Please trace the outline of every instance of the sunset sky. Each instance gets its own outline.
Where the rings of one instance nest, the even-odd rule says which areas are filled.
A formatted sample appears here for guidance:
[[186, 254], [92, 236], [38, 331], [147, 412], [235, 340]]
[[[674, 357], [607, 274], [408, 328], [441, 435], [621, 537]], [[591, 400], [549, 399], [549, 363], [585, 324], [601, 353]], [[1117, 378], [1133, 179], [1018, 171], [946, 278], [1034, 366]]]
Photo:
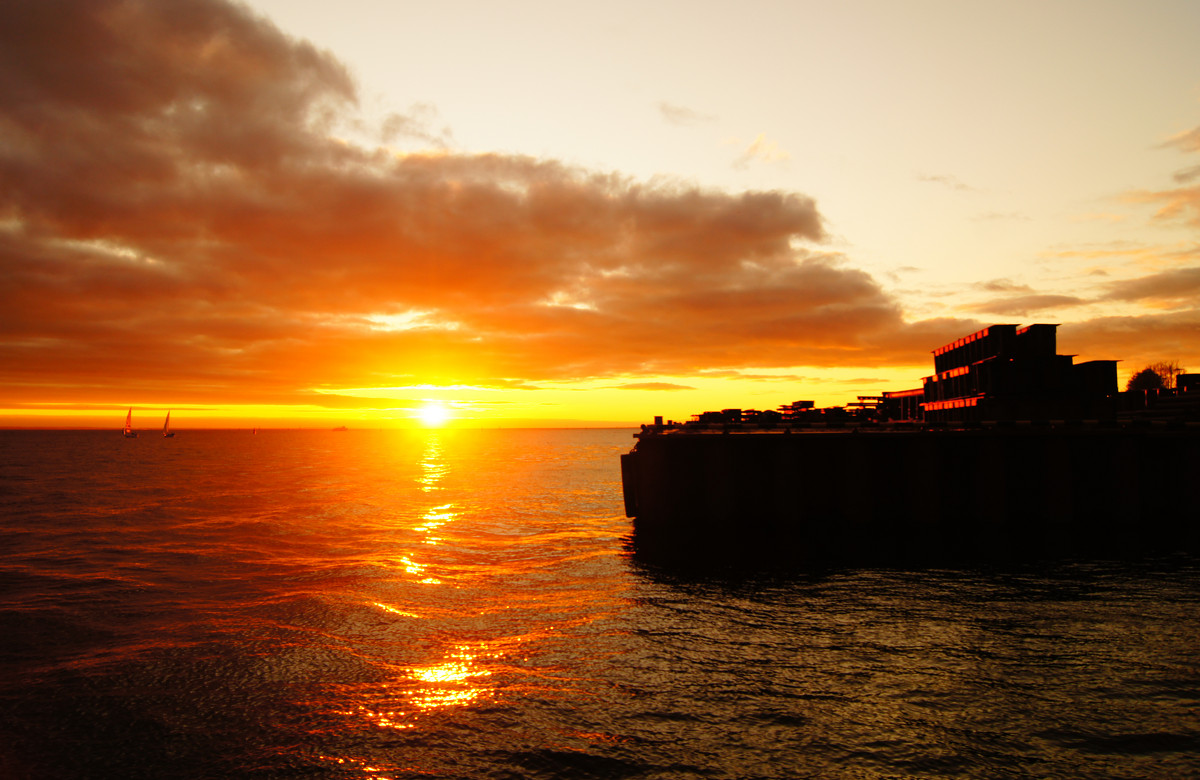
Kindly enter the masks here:
[[1059, 352], [1120, 361], [1120, 378], [1158, 359], [1200, 368], [1200, 2], [1147, 2], [445, 2], [256, 0], [248, 6], [210, 0], [8, 0], [0, 15], [0, 426], [121, 426], [127, 407], [148, 428], [171, 408], [174, 428], [237, 425], [409, 425], [430, 402], [444, 403], [458, 425], [632, 424], [726, 407], [770, 409], [802, 398], [835, 405], [862, 395], [919, 386], [937, 346], [992, 323], [1059, 322]]

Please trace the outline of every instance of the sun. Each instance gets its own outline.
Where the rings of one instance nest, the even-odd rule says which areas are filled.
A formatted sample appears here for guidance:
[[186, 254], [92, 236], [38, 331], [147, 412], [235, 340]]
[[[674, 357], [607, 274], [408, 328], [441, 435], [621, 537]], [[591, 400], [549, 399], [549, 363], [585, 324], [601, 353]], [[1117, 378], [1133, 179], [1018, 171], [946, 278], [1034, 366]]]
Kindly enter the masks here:
[[439, 427], [443, 425], [450, 419], [451, 415], [450, 409], [443, 403], [436, 401], [430, 401], [416, 410], [416, 416], [426, 427]]

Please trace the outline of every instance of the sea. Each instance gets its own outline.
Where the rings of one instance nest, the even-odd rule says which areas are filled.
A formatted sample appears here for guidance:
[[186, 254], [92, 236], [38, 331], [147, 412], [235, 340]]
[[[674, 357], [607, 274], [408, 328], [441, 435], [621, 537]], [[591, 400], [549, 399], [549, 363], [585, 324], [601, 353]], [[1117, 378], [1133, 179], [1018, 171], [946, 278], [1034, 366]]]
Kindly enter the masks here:
[[1200, 560], [1190, 555], [925, 566], [815, 566], [709, 556], [693, 561], [644, 556], [622, 502], [619, 456], [633, 445], [632, 430], [181, 430], [171, 439], [150, 431], [128, 440], [117, 431], [0, 431], [0, 779], [221, 778], [1154, 778], [1200, 777]]

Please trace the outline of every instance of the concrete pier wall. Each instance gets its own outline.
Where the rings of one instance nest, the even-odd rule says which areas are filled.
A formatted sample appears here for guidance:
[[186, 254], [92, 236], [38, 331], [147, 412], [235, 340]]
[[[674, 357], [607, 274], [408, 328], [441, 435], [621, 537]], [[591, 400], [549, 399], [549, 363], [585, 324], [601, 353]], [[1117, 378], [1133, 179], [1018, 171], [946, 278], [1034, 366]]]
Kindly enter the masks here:
[[1200, 437], [1190, 428], [1042, 426], [1016, 424], [1002, 428], [972, 430], [854, 431], [674, 434], [646, 434], [622, 461], [627, 513], [635, 519], [635, 535], [641, 543], [671, 549], [729, 545], [805, 557], [919, 557], [944, 554], [1012, 555], [1200, 547], [1197, 513], [1200, 473]]

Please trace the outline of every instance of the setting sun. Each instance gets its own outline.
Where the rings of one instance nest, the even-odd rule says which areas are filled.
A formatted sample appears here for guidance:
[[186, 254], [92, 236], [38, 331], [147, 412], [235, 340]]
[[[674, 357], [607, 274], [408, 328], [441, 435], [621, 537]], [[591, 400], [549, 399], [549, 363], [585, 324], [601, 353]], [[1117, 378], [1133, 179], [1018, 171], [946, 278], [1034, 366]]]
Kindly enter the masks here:
[[[727, 408], [775, 409], [803, 398], [823, 407], [917, 386], [933, 346], [999, 323], [1060, 323], [1061, 348], [1082, 362], [1120, 358], [1119, 382], [1157, 361], [1200, 366], [1200, 260], [1193, 249], [1200, 225], [1199, 3], [1091, 3], [1084, 28], [1075, 3], [1040, 4], [1037, 25], [1011, 4], [921, 3], [920, 13], [888, 1], [760, 3], [731, 36], [724, 15], [688, 13], [688, 3], [627, 4], [625, 22], [589, 31], [586, 46], [564, 45], [592, 26], [593, 4], [472, 4], [468, 33], [457, 7], [433, 4], [415, 20], [396, 3], [192, 0], [185, 19], [165, 1], [0, 3], [0, 56], [23, 57], [0, 88], [0, 428], [120, 428], [131, 406], [137, 425], [189, 428], [627, 427]], [[781, 101], [760, 83], [762, 73], [814, 73], [804, 101]]]
[[428, 402], [416, 411], [416, 416], [425, 426], [432, 427], [439, 427], [445, 424], [451, 417], [450, 409], [445, 405], [439, 402]]

